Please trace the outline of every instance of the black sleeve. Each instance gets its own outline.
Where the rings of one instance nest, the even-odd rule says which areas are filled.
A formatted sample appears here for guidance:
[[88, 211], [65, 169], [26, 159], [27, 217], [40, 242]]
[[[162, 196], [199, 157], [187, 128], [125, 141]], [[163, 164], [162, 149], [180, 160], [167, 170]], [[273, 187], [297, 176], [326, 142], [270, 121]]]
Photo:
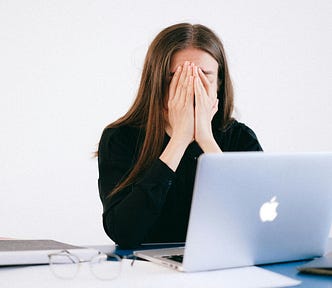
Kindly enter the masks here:
[[238, 150], [241, 151], [263, 151], [263, 150], [254, 131], [245, 125], [241, 123], [240, 124], [240, 135], [238, 145]]
[[137, 140], [133, 139], [128, 132], [124, 133], [118, 130], [114, 131], [108, 129], [104, 131], [99, 144], [98, 159], [99, 177], [98, 182], [100, 198], [103, 204], [103, 224], [105, 231], [109, 237], [123, 248], [133, 248], [143, 242], [150, 229], [158, 217], [165, 201], [167, 193], [175, 174], [165, 163], [157, 159], [141, 178], [141, 180], [116, 193], [113, 197], [108, 197], [109, 193], [118, 183], [132, 168], [135, 157], [135, 147]]
[[263, 151], [263, 150], [254, 131], [244, 124], [236, 121], [230, 127], [223, 136], [222, 150], [226, 152], [227, 151], [236, 151], [240, 152], [251, 151]]

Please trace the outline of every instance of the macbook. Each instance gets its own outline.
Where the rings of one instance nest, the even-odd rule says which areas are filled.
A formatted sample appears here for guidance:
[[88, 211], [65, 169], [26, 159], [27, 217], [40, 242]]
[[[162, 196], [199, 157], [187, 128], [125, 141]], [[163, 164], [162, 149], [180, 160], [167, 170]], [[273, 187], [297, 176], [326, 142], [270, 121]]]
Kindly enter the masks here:
[[332, 152], [300, 153], [235, 152], [234, 152], [218, 154], [202, 154], [198, 160], [192, 203], [185, 247], [177, 248], [142, 250], [133, 252], [135, 256], [182, 271], [193, 272], [289, 261], [308, 259], [323, 255], [325, 251], [332, 220]]

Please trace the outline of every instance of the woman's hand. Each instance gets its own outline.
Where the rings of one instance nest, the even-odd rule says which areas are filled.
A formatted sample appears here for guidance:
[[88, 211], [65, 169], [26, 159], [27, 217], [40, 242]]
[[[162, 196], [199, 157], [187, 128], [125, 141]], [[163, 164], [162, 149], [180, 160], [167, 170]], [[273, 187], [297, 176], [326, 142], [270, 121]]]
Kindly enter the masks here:
[[211, 84], [201, 69], [196, 66], [194, 68], [194, 83], [195, 105], [195, 133], [194, 137], [196, 141], [200, 146], [204, 152], [220, 152], [220, 148], [215, 141], [213, 136], [211, 122], [213, 117], [218, 109], [217, 89]]
[[165, 149], [159, 158], [175, 172], [187, 147], [194, 139], [194, 87], [193, 66], [187, 60], [184, 65], [177, 68], [169, 87], [166, 131], [171, 137], [171, 138]]
[[186, 146], [190, 144], [194, 139], [194, 82], [193, 71], [194, 65], [186, 61], [182, 67], [180, 65], [177, 69], [170, 84], [169, 88], [168, 111], [168, 117], [169, 131], [167, 131], [171, 137], [185, 142]]

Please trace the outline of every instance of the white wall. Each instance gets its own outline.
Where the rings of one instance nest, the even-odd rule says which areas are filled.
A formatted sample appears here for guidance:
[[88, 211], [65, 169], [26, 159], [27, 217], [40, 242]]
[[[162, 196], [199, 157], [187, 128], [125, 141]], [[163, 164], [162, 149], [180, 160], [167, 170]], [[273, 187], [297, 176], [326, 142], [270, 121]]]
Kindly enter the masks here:
[[91, 158], [104, 126], [124, 113], [132, 101], [136, 91], [147, 46], [160, 30], [171, 24], [184, 21], [205, 24], [215, 30], [223, 40], [235, 86], [238, 119], [253, 128], [266, 151], [317, 151], [332, 150], [332, 108], [332, 38], [332, 4], [331, 0], [311, 1], [222, 0], [206, 1], [187, 0], [149, 1], [120, 1], [56, 0], [48, 1], [0, 0], [0, 7], [0, 172], [0, 235], [21, 238], [48, 238], [78, 244], [110, 243], [102, 229], [101, 218], [102, 207], [98, 197], [97, 182], [97, 161]]

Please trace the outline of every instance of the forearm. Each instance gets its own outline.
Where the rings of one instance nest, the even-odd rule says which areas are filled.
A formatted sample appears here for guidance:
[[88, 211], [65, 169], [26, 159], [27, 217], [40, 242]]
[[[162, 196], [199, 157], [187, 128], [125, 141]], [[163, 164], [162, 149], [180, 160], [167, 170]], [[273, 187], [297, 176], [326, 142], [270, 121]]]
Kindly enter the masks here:
[[168, 144], [163, 152], [159, 158], [162, 161], [171, 169], [175, 172], [177, 168], [186, 149], [188, 145], [188, 144], [179, 138], [175, 136], [170, 139], [170, 140]]
[[110, 198], [103, 200], [104, 207], [103, 222], [105, 231], [109, 237], [123, 248], [131, 248], [136, 246], [144, 241], [156, 222], [162, 210], [170, 187], [171, 187], [174, 174], [166, 164], [159, 160], [157, 160], [139, 181], [118, 192]]
[[137, 193], [129, 198], [123, 201], [116, 206], [111, 208], [110, 210], [103, 214], [103, 219], [104, 229], [108, 236], [122, 248], [125, 249], [131, 249], [136, 247], [144, 241], [149, 232], [149, 231], [157, 219], [160, 213], [157, 207], [152, 208], [149, 204], [150, 200], [143, 196], [143, 197]]

